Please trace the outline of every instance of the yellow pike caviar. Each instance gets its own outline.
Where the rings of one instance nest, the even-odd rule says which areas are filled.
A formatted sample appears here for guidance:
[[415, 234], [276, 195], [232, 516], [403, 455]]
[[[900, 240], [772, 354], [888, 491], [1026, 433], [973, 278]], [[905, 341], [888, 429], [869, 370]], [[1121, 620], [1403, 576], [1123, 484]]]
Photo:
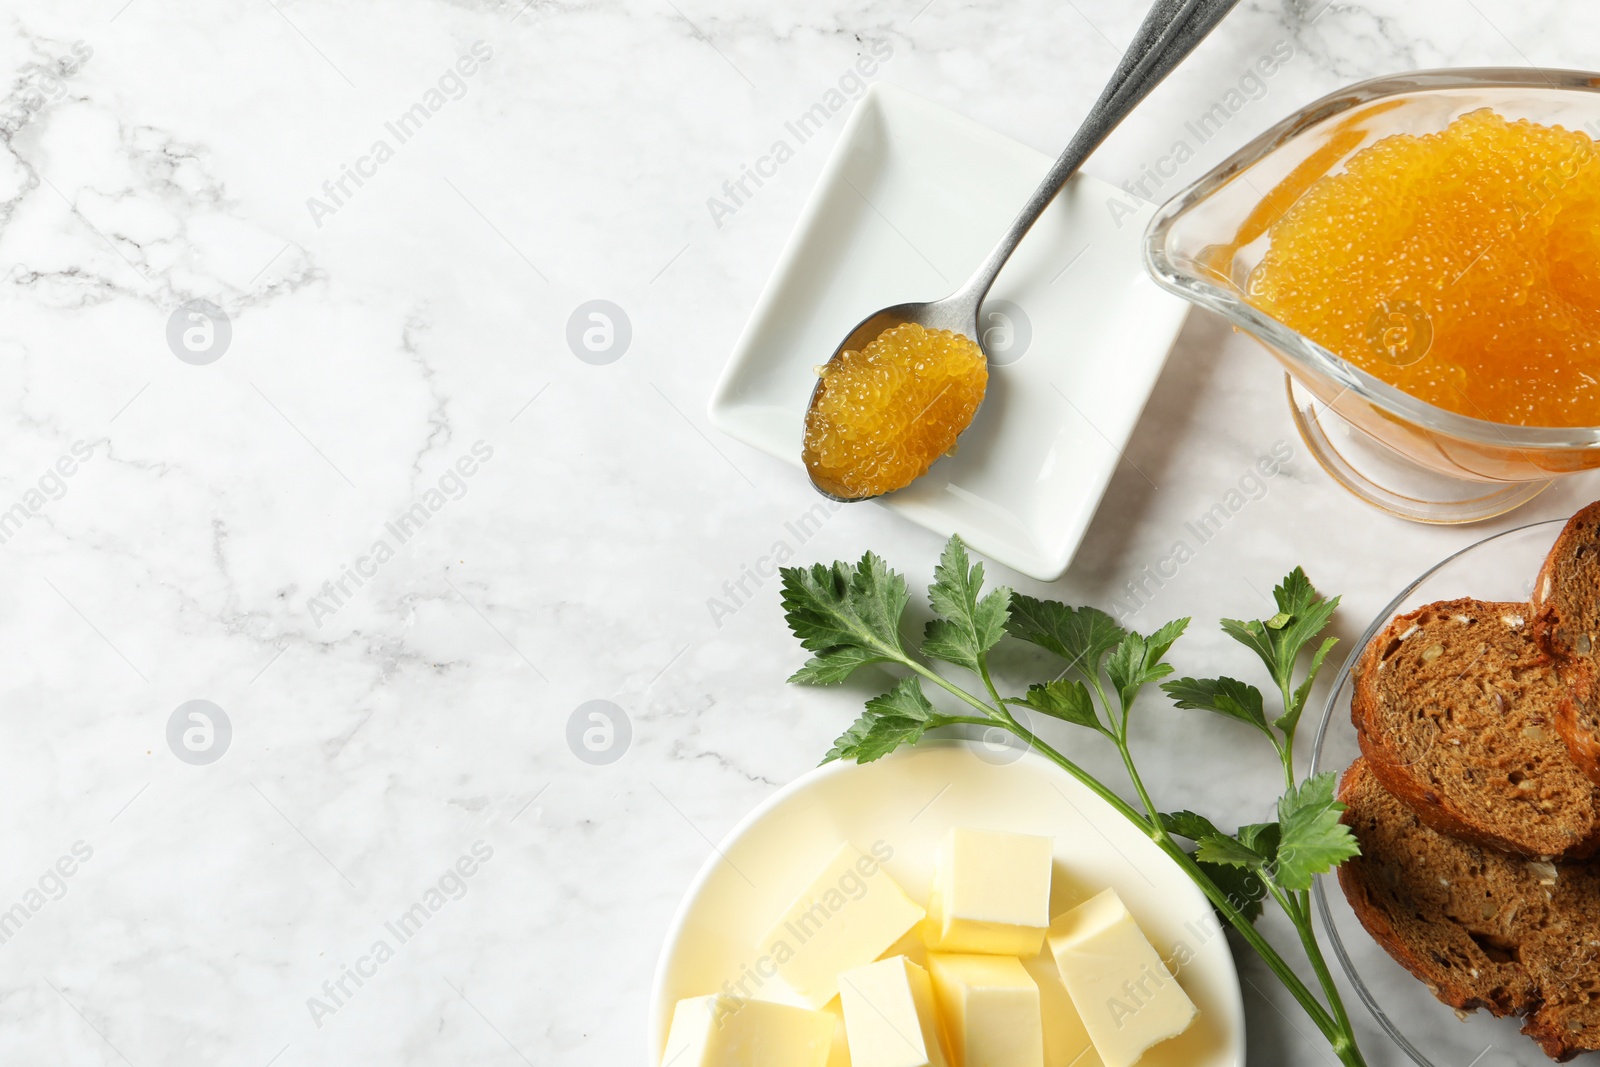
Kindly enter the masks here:
[[1459, 117], [1439, 134], [1388, 136], [1350, 157], [1345, 172], [1317, 179], [1270, 230], [1270, 248], [1247, 282], [1250, 302], [1360, 368], [1431, 404], [1479, 419], [1528, 426], [1600, 426], [1600, 160], [1595, 143], [1583, 133], [1505, 118], [1486, 108]]
[[975, 341], [957, 333], [906, 323], [885, 331], [859, 351], [847, 350], [823, 371], [820, 395], [806, 418], [803, 458], [820, 486], [844, 498], [868, 497], [902, 488], [926, 472], [931, 464], [954, 447], [958, 435], [969, 425], [984, 395], [988, 376], [985, 355]]

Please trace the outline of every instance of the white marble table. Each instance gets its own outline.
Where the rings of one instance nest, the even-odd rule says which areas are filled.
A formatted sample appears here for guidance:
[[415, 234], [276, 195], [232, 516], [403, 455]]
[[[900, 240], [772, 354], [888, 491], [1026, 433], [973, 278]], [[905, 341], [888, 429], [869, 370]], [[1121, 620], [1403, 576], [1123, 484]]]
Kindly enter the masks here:
[[[811, 766], [854, 712], [856, 696], [783, 686], [797, 660], [771, 581], [744, 577], [816, 500], [790, 469], [714, 434], [702, 413], [710, 387], [843, 120], [836, 115], [733, 203], [731, 186], [864, 54], [887, 53], [875, 73], [1052, 152], [1085, 110], [1141, 15], [1133, 0], [809, 4], [237, 1], [17, 0], [0, 28], [5, 153], [0, 162], [0, 570], [7, 594], [0, 610], [0, 1063], [66, 1065], [620, 1064], [642, 1058], [647, 989], [661, 937], [683, 888], [716, 839], [761, 798]], [[1190, 320], [1074, 567], [1049, 590], [994, 567], [1025, 591], [1105, 604], [1280, 441], [1295, 457], [1134, 619], [1255, 613], [1269, 584], [1298, 561], [1347, 604], [1339, 628], [1350, 638], [1403, 581], [1488, 530], [1569, 511], [1600, 487], [1582, 478], [1484, 530], [1400, 526], [1335, 489], [1295, 441], [1276, 374], [1253, 344], [1201, 313]], [[1590, 64], [1599, 14], [1556, 0], [1249, 0], [1102, 150], [1089, 170], [1117, 182], [1176, 171], [1145, 189], [1158, 200], [1297, 105], [1360, 77], [1428, 65]], [[1239, 820], [1258, 817], [1275, 772], [1193, 718], [1149, 718], [1160, 792]], [[797, 551], [807, 561], [881, 551], [925, 582], [939, 540], [871, 506], [835, 513]], [[1291, 1007], [1269, 1005], [1270, 974], [1245, 961], [1254, 1064], [1324, 1062]], [[624, 309], [632, 337], [613, 363], [580, 361], [565, 336], [576, 308], [598, 298]], [[569, 718], [591, 699], [623, 708], [632, 735], [615, 763], [588, 765], [568, 745]], [[1164, 162], [1187, 127], [1271, 52], [1287, 59], [1181, 167]], [[191, 750], [168, 722], [192, 699], [220, 707], [232, 733]], [[1194, 669], [1246, 670], [1242, 654], [1205, 624], [1180, 649]], [[231, 336], [179, 318], [193, 300], [222, 308]], [[743, 580], [735, 612], [711, 607]]]

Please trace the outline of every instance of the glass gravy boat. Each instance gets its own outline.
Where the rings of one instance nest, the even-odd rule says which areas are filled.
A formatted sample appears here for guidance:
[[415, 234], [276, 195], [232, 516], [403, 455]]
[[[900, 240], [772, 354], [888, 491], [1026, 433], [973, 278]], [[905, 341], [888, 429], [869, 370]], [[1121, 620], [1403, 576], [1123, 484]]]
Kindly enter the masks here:
[[[1488, 106], [1505, 117], [1581, 130], [1600, 140], [1600, 73], [1518, 68], [1473, 68], [1417, 72], [1363, 82], [1317, 100], [1268, 130], [1159, 209], [1146, 235], [1146, 265], [1161, 286], [1224, 317], [1267, 347], [1284, 365], [1291, 409], [1300, 434], [1321, 465], [1341, 484], [1366, 502], [1416, 522], [1467, 523], [1502, 514], [1528, 501], [1559, 475], [1600, 467], [1600, 427], [1541, 428], [1501, 424], [1449, 411], [1411, 396], [1339, 357], [1246, 301], [1244, 285], [1268, 246], [1268, 229], [1318, 177], [1340, 171], [1351, 155], [1385, 136], [1439, 132], [1458, 116]], [[1384, 345], [1404, 342], [1407, 331], [1427, 329], [1426, 322], [1408, 321], [1406, 308], [1379, 306], [1373, 329]]]

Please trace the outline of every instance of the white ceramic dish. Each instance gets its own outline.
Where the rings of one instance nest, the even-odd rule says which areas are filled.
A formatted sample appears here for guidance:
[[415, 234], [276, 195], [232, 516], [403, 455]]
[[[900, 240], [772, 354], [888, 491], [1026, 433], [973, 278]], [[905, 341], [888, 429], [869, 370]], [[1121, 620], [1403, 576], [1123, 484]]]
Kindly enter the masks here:
[[[880, 843], [893, 851], [883, 868], [918, 902], [926, 905], [937, 845], [952, 825], [1051, 835], [1057, 840], [1051, 911], [1057, 914], [1107, 885], [1115, 887], [1164, 959], [1183, 959], [1180, 944], [1194, 957], [1176, 975], [1202, 1013], [1188, 1032], [1146, 1054], [1139, 1067], [1244, 1067], [1245, 1027], [1239, 983], [1226, 938], [1208, 902], [1184, 873], [1119, 815], [1063, 771], [1029, 752], [1007, 766], [986, 760], [964, 741], [930, 741], [866, 765], [835, 763], [816, 769], [777, 792], [739, 824], [718, 847], [691, 885], [666, 938], [652, 990], [648, 1033], [650, 1063], [659, 1066], [673, 1007], [679, 998], [716, 992], [750, 974], [760, 960], [759, 942], [774, 919], [846, 839], [865, 851]], [[768, 999], [797, 1001], [776, 978], [746, 989]], [[1047, 1067], [1068, 1067], [1064, 1056]]]
[[[880, 502], [941, 536], [957, 532], [976, 550], [1039, 580], [1055, 581], [1070, 564], [1187, 313], [1187, 303], [1158, 289], [1142, 264], [1142, 238], [1153, 208], [1133, 208], [1126, 193], [1080, 173], [1047, 210], [999, 277], [982, 316], [992, 365], [988, 394], [957, 455], [939, 460], [924, 478]], [[726, 434], [799, 467], [803, 416], [815, 382], [814, 370], [867, 312], [905, 300], [934, 299], [953, 291], [986, 255], [1050, 165], [1047, 156], [903, 90], [877, 82], [852, 112], [709, 403], [711, 422]]]

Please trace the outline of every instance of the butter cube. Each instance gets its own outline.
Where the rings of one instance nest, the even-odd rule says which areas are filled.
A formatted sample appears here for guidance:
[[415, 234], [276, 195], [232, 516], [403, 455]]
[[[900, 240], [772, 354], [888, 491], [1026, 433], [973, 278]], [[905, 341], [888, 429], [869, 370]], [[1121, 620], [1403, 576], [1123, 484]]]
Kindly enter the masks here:
[[927, 972], [904, 956], [895, 956], [841, 974], [840, 990], [852, 1067], [949, 1067], [940, 1042], [931, 982]]
[[838, 974], [874, 961], [925, 917], [924, 909], [908, 898], [875, 858], [865, 856], [848, 843], [842, 846], [806, 889], [800, 893], [761, 943], [779, 976], [813, 1007], [821, 1008], [839, 994]]
[[1044, 1067], [1040, 989], [1016, 957], [988, 955], [957, 955], [930, 953], [929, 967], [936, 1000], [954, 1067]]
[[1043, 1030], [1045, 1067], [1105, 1067], [1094, 1047], [1080, 1016], [1067, 991], [1053, 957], [1048, 949], [1040, 954], [1020, 961], [1039, 987]]
[[930, 948], [941, 952], [1029, 956], [1039, 953], [1050, 921], [1049, 906], [1054, 841], [1048, 837], [953, 827], [939, 850], [927, 932]]
[[842, 1006], [837, 998], [828, 1004], [824, 1010], [834, 1018], [834, 1032], [826, 1067], [853, 1067], [850, 1057]]
[[680, 1000], [675, 1010], [661, 1067], [827, 1067], [836, 1021], [835, 1015], [783, 1004], [716, 994]]
[[1153, 1045], [1183, 1033], [1198, 1012], [1113, 889], [1108, 889], [1054, 920], [1047, 937], [1063, 980], [1105, 1067], [1130, 1067]]

